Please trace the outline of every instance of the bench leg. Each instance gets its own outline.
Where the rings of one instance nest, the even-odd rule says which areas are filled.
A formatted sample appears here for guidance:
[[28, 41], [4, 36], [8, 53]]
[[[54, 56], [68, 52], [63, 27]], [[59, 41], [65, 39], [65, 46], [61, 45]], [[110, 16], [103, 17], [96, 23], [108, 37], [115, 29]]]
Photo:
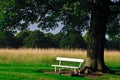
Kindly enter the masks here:
[[61, 68], [59, 68], [59, 73], [61, 73]]
[[57, 70], [56, 69], [56, 65], [55, 68], [55, 73]]
[[74, 68], [74, 73], [77, 74], [76, 68]]
[[[57, 72], [57, 67], [55, 65], [55, 72]], [[59, 68], [59, 74], [61, 72], [61, 68]]]

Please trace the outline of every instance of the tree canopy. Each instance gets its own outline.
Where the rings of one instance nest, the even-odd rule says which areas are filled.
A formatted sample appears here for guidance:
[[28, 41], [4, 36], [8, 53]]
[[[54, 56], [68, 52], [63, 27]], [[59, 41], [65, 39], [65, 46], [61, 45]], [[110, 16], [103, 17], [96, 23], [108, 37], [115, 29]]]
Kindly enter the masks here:
[[[88, 13], [86, 13], [82, 6], [80, 6], [82, 2], [80, 1], [74, 0], [76, 1], [68, 0], [67, 1], [61, 0], [30, 0], [24, 0], [18, 1], [20, 0], [14, 0], [14, 1], [13, 5], [8, 5], [6, 11], [6, 12], [7, 13], [3, 14], [7, 16], [3, 19], [2, 23], [7, 23], [3, 25], [0, 26], [4, 29], [4, 28], [7, 29], [20, 28], [21, 26], [24, 30], [29, 24], [33, 23], [37, 23], [39, 24], [38, 27], [41, 27], [43, 29], [50, 29], [50, 28], [54, 29], [59, 24], [56, 22], [62, 22], [63, 25], [67, 27], [67, 26], [71, 26], [75, 28], [77, 30], [82, 30], [80, 29], [84, 27], [83, 26], [87, 24], [88, 17]], [[25, 25], [27, 26], [24, 26]]]
[[[58, 26], [58, 22], [60, 22], [63, 24], [64, 24], [63, 30], [67, 30], [71, 28], [81, 32], [89, 28], [90, 24], [90, 17], [91, 11], [93, 6], [94, 0], [87, 0], [88, 1], [80, 0], [59, 0], [20, 0], [22, 1], [16, 0], [3, 0], [3, 2], [1, 1], [0, 3], [2, 4], [0, 7], [1, 7], [0, 16], [1, 16], [0, 25], [1, 25], [0, 28], [3, 29], [11, 30], [16, 29], [22, 30], [27, 29], [27, 28], [30, 24], [35, 23], [39, 24], [38, 27], [42, 28], [40, 29], [45, 29], [47, 30], [56, 28]], [[115, 1], [106, 0], [106, 5], [110, 5], [109, 8], [110, 8], [109, 13], [110, 14], [118, 14], [114, 16], [112, 15], [110, 19], [109, 19], [107, 31], [110, 36], [114, 34], [115, 35], [120, 34], [119, 23], [120, 18], [119, 11], [120, 10], [118, 4], [119, 6], [119, 1], [115, 2]], [[96, 6], [99, 2], [99, 0], [97, 1], [95, 0], [96, 2]], [[103, 4], [102, 2], [101, 4]], [[114, 28], [115, 27], [117, 28]]]

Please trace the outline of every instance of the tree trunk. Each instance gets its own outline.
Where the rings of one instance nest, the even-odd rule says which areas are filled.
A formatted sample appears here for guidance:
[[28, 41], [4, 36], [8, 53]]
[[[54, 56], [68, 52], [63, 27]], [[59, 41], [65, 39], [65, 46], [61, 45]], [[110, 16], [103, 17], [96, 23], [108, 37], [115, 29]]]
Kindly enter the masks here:
[[109, 12], [108, 6], [104, 6], [104, 4], [102, 5], [94, 4], [96, 5], [92, 6], [91, 15], [91, 21], [90, 26], [88, 39], [89, 39], [88, 43], [87, 56], [84, 68], [83, 69], [81, 72], [88, 73], [94, 72], [95, 71], [106, 72], [107, 68], [105, 65], [104, 60], [104, 46], [105, 40], [106, 24], [109, 16], [108, 12]]

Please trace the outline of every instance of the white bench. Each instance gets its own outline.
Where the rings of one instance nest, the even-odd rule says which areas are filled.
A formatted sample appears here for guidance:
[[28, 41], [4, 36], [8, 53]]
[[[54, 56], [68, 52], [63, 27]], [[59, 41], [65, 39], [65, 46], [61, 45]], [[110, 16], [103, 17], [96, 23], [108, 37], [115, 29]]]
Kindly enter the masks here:
[[[76, 70], [81, 68], [81, 66], [84, 61], [84, 59], [80, 59], [72, 58], [59, 57], [58, 57], [55, 59], [59, 61], [59, 64], [57, 65], [53, 65], [51, 66], [55, 67], [55, 73], [57, 70], [56, 69], [58, 66], [59, 70], [60, 72], [60, 68], [70, 68], [74, 69], [74, 73], [76, 74]], [[74, 62], [78, 62], [80, 64], [77, 66], [72, 66], [62, 65], [61, 62], [63, 61]]]

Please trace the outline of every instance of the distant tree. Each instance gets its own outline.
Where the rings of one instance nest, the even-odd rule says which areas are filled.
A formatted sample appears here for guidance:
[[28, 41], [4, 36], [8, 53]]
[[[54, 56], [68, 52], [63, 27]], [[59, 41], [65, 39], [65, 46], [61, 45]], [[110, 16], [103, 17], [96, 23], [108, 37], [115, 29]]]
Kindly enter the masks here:
[[27, 36], [24, 40], [24, 46], [27, 47], [38, 48], [42, 48], [46, 47], [45, 36], [44, 38], [44, 33], [39, 31], [40, 30], [34, 30], [36, 31], [32, 31], [29, 35], [30, 36]]
[[0, 48], [11, 48], [16, 47], [16, 41], [13, 34], [11, 32], [5, 31], [1, 31], [0, 29]]
[[47, 45], [45, 45], [49, 48], [54, 48], [55, 46], [54, 35], [51, 33], [46, 33], [45, 36], [46, 41]]
[[80, 32], [74, 31], [72, 28], [72, 30], [66, 33], [62, 38], [60, 42], [60, 48], [72, 49], [79, 48], [85, 48], [86, 46], [86, 45], [82, 37]]
[[64, 35], [63, 33], [58, 33], [56, 34], [55, 34], [53, 39], [55, 48], [60, 48], [60, 42], [62, 38]]
[[[53, 33], [48, 33], [46, 34], [45, 35], [45, 36], [47, 39], [46, 43], [47, 41], [49, 46], [50, 44], [53, 49], [53, 47], [56, 48], [60, 48], [59, 44], [60, 46], [60, 42], [64, 34], [63, 33], [51, 34]], [[49, 40], [49, 41], [48, 42], [48, 40]]]
[[28, 30], [24, 30], [16, 34], [16, 36], [15, 36], [17, 40], [17, 43], [18, 47], [23, 47], [24, 45], [24, 39], [29, 36], [29, 34], [33, 31]]

